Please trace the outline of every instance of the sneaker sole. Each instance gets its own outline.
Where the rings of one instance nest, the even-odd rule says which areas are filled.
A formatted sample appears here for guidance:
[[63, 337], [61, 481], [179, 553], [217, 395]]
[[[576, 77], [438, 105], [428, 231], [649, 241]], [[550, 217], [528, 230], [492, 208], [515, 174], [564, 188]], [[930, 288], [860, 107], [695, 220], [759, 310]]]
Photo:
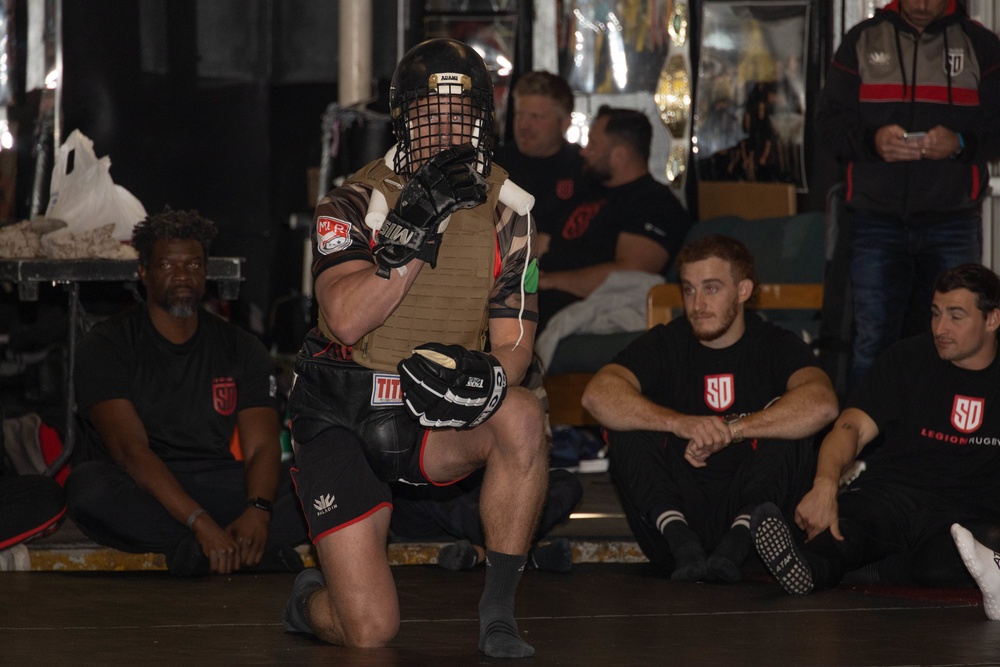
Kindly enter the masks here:
[[814, 586], [811, 572], [798, 550], [787, 526], [782, 519], [772, 517], [765, 517], [761, 521], [753, 536], [755, 548], [768, 569], [787, 593], [795, 595], [805, 595], [811, 592]]

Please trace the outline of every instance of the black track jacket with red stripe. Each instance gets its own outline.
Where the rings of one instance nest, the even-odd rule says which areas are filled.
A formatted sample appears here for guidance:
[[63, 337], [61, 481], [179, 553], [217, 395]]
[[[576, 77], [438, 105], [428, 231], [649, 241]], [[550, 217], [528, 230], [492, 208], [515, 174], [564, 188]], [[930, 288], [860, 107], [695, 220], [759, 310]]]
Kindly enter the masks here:
[[[922, 34], [901, 19], [898, 0], [894, 1], [849, 31], [835, 54], [820, 100], [817, 122], [821, 138], [832, 148], [838, 160], [847, 165], [848, 207], [894, 217], [909, 225], [925, 225], [977, 211], [989, 180], [987, 162], [1000, 157], [1000, 42], [996, 34], [969, 18], [962, 4], [950, 0], [944, 16], [928, 25]], [[926, 131], [940, 124], [964, 136], [965, 148], [957, 159], [884, 162], [875, 149], [874, 136], [880, 127], [896, 123], [908, 131]]]

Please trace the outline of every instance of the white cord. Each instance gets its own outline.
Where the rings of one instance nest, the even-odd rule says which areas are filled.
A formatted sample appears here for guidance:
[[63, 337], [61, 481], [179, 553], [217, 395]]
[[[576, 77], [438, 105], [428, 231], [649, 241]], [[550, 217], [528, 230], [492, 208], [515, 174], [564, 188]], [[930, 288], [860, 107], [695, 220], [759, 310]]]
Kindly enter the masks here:
[[511, 208], [517, 213], [528, 218], [526, 254], [520, 282], [520, 305], [518, 317], [519, 329], [519, 336], [512, 349], [516, 349], [523, 337], [524, 333], [523, 317], [525, 298], [525, 290], [524, 285], [531, 257], [531, 240], [532, 219], [530, 213], [534, 203], [534, 197], [529, 193], [518, 186], [508, 178], [503, 184], [497, 199]]

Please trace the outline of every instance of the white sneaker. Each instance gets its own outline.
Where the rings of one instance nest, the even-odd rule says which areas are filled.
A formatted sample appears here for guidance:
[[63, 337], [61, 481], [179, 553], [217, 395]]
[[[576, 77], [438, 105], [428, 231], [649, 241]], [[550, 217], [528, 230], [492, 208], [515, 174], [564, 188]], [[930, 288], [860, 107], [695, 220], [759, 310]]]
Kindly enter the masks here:
[[27, 547], [23, 544], [19, 544], [0, 551], [0, 571], [31, 571], [31, 566], [30, 555]]

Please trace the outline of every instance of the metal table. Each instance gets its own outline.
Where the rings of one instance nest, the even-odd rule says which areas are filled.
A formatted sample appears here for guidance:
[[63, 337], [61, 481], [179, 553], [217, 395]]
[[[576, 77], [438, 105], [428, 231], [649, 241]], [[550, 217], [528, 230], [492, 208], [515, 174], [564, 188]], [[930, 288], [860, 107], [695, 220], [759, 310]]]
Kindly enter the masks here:
[[[38, 299], [39, 285], [44, 283], [64, 285], [68, 293], [68, 324], [66, 390], [66, 420], [63, 450], [59, 457], [48, 466], [45, 474], [51, 477], [67, 462], [75, 446], [75, 393], [73, 379], [77, 333], [77, 321], [80, 311], [80, 284], [92, 282], [121, 282], [124, 288], [134, 291], [138, 278], [136, 260], [81, 259], [76, 260], [25, 259], [0, 260], [0, 282], [11, 282], [17, 284], [19, 300], [34, 301]], [[244, 258], [236, 257], [209, 257], [207, 269], [207, 280], [216, 281], [221, 299], [232, 300], [238, 298]]]

